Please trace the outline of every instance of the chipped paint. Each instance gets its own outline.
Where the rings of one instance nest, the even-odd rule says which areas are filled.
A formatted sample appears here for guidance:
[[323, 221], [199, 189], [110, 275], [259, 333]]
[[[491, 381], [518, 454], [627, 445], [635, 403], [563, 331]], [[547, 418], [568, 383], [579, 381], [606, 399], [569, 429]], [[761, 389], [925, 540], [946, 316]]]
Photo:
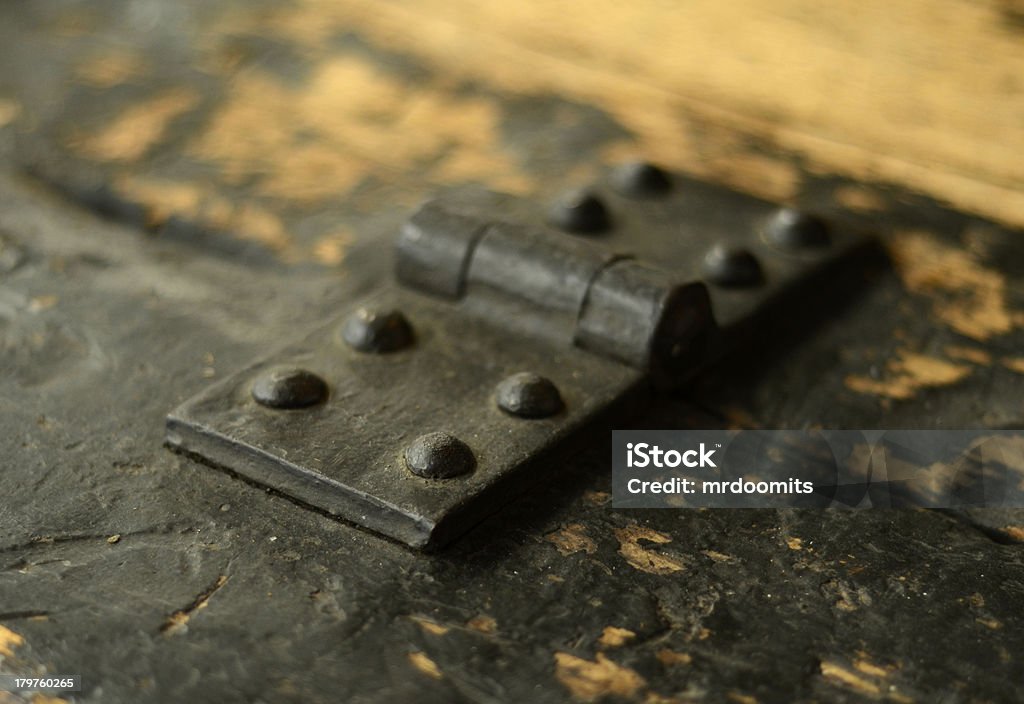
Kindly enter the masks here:
[[30, 704], [69, 704], [68, 700], [58, 697], [52, 697], [48, 695], [40, 693], [34, 693], [30, 701]]
[[[734, 164], [763, 157], [766, 147], [798, 155], [812, 172], [843, 174], [855, 180], [892, 181], [1008, 223], [1024, 224], [1024, 196], [1015, 185], [1021, 181], [1019, 114], [1019, 98], [1007, 99], [1006, 85], [1024, 70], [1016, 38], [997, 31], [945, 33], [946, 26], [998, 27], [998, 13], [985, 3], [950, 3], [940, 20], [925, 4], [902, 6], [903, 20], [893, 24], [891, 4], [881, 0], [859, 3], [855, 11], [841, 4], [815, 5], [813, 22], [797, 20], [807, 9], [793, 0], [776, 9], [752, 1], [727, 9], [712, 0], [700, 0], [684, 14], [658, 2], [616, 3], [611, 1], [519, 4], [434, 0], [416, 3], [304, 0], [272, 12], [231, 16], [220, 30], [226, 37], [246, 25], [249, 31], [286, 37], [309, 53], [324, 51], [339, 33], [356, 31], [367, 40], [405, 54], [440, 75], [520, 95], [554, 94], [598, 107], [633, 133], [632, 149], [657, 156], [667, 163], [712, 180], [749, 179], [755, 188], [775, 189], [772, 177], [760, 179]], [[722, 37], [743, 37], [744, 52], [725, 51]], [[579, 30], [568, 37], [562, 30], [565, 16], [573, 17]], [[961, 95], [979, 92], [988, 98], [964, 107]], [[886, 120], [862, 120], [866, 113], [886, 115]], [[843, 82], [834, 81], [838, 66], [845, 72]]]
[[662, 664], [667, 666], [682, 665], [690, 665], [692, 662], [692, 656], [687, 653], [683, 653], [667, 649], [660, 649], [657, 654], [657, 658]]
[[301, 84], [288, 83], [254, 68], [236, 75], [205, 131], [195, 137], [188, 151], [193, 156], [219, 166], [228, 183], [255, 182], [256, 191], [266, 196], [299, 202], [311, 202], [346, 194], [369, 174], [390, 171], [424, 174], [427, 179], [440, 182], [482, 182], [500, 190], [521, 193], [528, 191], [533, 183], [502, 144], [500, 132], [502, 113], [496, 98], [448, 95], [439, 88], [408, 83], [382, 70], [363, 56], [329, 55], [319, 62], [310, 78]]
[[603, 629], [602, 634], [598, 640], [599, 644], [606, 647], [618, 647], [623, 645], [636, 637], [636, 633], [628, 629], [612, 626], [608, 626]]
[[820, 671], [823, 676], [835, 684], [840, 684], [855, 690], [864, 694], [876, 695], [880, 693], [879, 686], [858, 674], [836, 663], [824, 661], [820, 663]]
[[145, 58], [139, 54], [131, 51], [113, 51], [91, 57], [77, 66], [75, 72], [77, 78], [84, 84], [101, 89], [107, 89], [137, 79], [143, 78], [149, 69], [149, 65]]
[[1001, 531], [1010, 538], [1017, 542], [1024, 542], [1024, 526], [1009, 525], [1002, 527]]
[[1000, 360], [1001, 364], [1008, 369], [1021, 374], [1024, 374], [1024, 357], [1007, 357]]
[[837, 188], [833, 193], [833, 199], [840, 205], [855, 212], [870, 213], [885, 211], [888, 206], [884, 197], [872, 189], [859, 185], [849, 185]]
[[437, 664], [423, 652], [413, 652], [408, 654], [409, 661], [415, 669], [433, 679], [438, 680], [443, 679], [443, 674]]
[[229, 578], [225, 575], [220, 575], [213, 585], [197, 596], [188, 606], [173, 613], [166, 619], [160, 630], [166, 635], [171, 635], [183, 632], [194, 614], [208, 606], [210, 600], [227, 582]]
[[59, 301], [59, 296], [52, 294], [48, 294], [34, 297], [29, 300], [28, 311], [35, 313], [47, 310], [56, 306]]
[[153, 179], [128, 175], [117, 179], [114, 186], [127, 199], [144, 207], [148, 226], [155, 228], [162, 226], [173, 216], [192, 220], [199, 226], [222, 232], [241, 239], [254, 241], [289, 258], [299, 258], [293, 251], [293, 242], [280, 217], [251, 201], [239, 202], [219, 195], [206, 184]]
[[713, 561], [718, 563], [735, 561], [736, 557], [712, 550], [705, 550], [701, 552]]
[[124, 111], [99, 132], [92, 135], [77, 134], [67, 141], [73, 151], [82, 156], [103, 161], [128, 162], [138, 160], [162, 139], [171, 122], [196, 106], [201, 98], [193, 89], [181, 87], [167, 91], [144, 102], [136, 104]]
[[645, 679], [632, 669], [619, 665], [599, 652], [593, 662], [562, 652], [558, 652], [554, 655], [556, 667], [556, 678], [577, 698], [588, 701], [601, 697], [615, 695], [623, 697], [631, 697], [646, 684]]
[[17, 633], [0, 624], [0, 656], [12, 656], [14, 648], [21, 646], [24, 642], [23, 637]]
[[953, 363], [946, 360], [906, 351], [899, 351], [894, 359], [890, 360], [887, 366], [888, 375], [880, 380], [870, 376], [854, 375], [847, 376], [844, 381], [845, 386], [851, 390], [860, 393], [879, 396], [885, 398], [903, 400], [911, 399], [922, 389], [950, 386], [962, 381], [971, 374], [972, 368], [966, 365]]
[[444, 625], [422, 616], [410, 616], [409, 618], [416, 623], [426, 632], [433, 635], [443, 636], [450, 631], [450, 627]]
[[0, 98], [0, 129], [11, 123], [19, 116], [21, 109], [20, 105], [17, 101], [10, 99]]
[[481, 614], [471, 619], [466, 623], [467, 627], [478, 632], [486, 634], [492, 634], [496, 632], [497, 628], [497, 622], [493, 617]]
[[979, 617], [975, 619], [977, 623], [982, 625], [991, 630], [998, 630], [1003, 628], [1003, 623], [991, 617], [987, 618]]
[[758, 700], [753, 696], [744, 694], [738, 691], [732, 690], [727, 693], [727, 698], [731, 701], [737, 704], [758, 704]]
[[322, 236], [315, 243], [312, 250], [314, 259], [327, 266], [337, 266], [343, 262], [349, 248], [356, 238], [354, 234], [350, 229], [346, 228], [336, 232]]
[[892, 667], [886, 668], [875, 664], [866, 659], [861, 658], [853, 661], [853, 665], [855, 669], [864, 674], [876, 677], [887, 677], [893, 669]]
[[947, 346], [944, 351], [946, 355], [953, 359], [972, 362], [977, 365], [984, 366], [990, 365], [992, 361], [991, 355], [984, 350], [972, 347], [958, 346]]
[[634, 524], [624, 528], [616, 529], [615, 534], [620, 543], [619, 553], [634, 568], [651, 574], [664, 575], [684, 570], [685, 566], [680, 559], [646, 549], [640, 545], [640, 541], [645, 541], [657, 544], [665, 544], [673, 541], [670, 536], [638, 524]]
[[544, 536], [545, 541], [552, 543], [564, 557], [579, 552], [583, 552], [587, 554], [593, 554], [597, 548], [595, 541], [588, 535], [584, 526], [578, 523], [574, 523]]
[[940, 295], [933, 305], [933, 312], [936, 318], [961, 335], [984, 342], [998, 335], [1003, 335], [1024, 324], [1024, 314], [1010, 310], [1007, 300], [1007, 284], [1005, 276], [998, 271], [982, 266], [970, 252], [941, 243], [933, 236], [921, 231], [904, 231], [896, 235], [889, 244], [897, 272], [906, 288], [912, 292], [931, 296]]

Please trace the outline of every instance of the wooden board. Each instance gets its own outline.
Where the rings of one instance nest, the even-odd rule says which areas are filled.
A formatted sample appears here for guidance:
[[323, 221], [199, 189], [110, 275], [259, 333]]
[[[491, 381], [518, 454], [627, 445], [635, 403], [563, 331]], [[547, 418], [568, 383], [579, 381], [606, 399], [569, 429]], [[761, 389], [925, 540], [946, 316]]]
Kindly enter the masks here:
[[386, 272], [390, 239], [413, 205], [436, 189], [473, 182], [543, 200], [626, 157], [641, 156], [753, 194], [797, 203], [884, 231], [892, 263], [869, 272], [864, 292], [840, 310], [806, 311], [766, 345], [726, 360], [683, 397], [664, 399], [632, 422], [634, 426], [1021, 427], [1024, 416], [1024, 206], [1024, 47], [1020, 3], [957, 0], [838, 3], [492, 2], [95, 2], [25, 2], [0, 9], [0, 353], [4, 500], [0, 512], [0, 669], [82, 674], [88, 701], [589, 701], [993, 701], [1007, 700], [1021, 676], [1022, 513], [615, 512], [608, 507], [605, 435], [540, 491], [491, 520], [439, 557], [418, 555], [171, 453], [161, 446], [164, 414], [179, 402], [284, 340], [299, 336]]

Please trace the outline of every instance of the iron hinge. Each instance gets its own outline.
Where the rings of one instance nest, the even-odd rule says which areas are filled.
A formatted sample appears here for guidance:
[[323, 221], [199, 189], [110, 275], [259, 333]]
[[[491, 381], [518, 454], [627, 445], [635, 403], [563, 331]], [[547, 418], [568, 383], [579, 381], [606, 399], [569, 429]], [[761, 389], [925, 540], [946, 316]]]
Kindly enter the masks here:
[[168, 415], [167, 443], [324, 511], [419, 548], [443, 544], [501, 506], [543, 472], [552, 470], [543, 460], [630, 391], [680, 383], [731, 344], [784, 297], [865, 247], [869, 239], [810, 215], [702, 183], [669, 176], [652, 165], [623, 166], [587, 190], [570, 193], [545, 212], [530, 201], [476, 189], [454, 191], [425, 204], [404, 224], [396, 243], [395, 284], [381, 288], [302, 340], [206, 389]]

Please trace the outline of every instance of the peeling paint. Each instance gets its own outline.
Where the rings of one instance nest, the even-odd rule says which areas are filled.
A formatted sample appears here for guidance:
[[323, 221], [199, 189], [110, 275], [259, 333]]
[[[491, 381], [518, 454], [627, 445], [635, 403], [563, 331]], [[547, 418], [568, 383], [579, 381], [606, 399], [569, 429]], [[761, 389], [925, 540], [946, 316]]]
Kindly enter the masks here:
[[971, 374], [972, 368], [966, 365], [953, 363], [946, 360], [901, 350], [887, 365], [888, 374], [883, 379], [875, 379], [870, 376], [854, 375], [847, 376], [844, 381], [845, 386], [851, 390], [860, 393], [900, 400], [912, 399], [921, 389], [949, 386], [961, 382]]
[[[1007, 100], [1006, 86], [1024, 65], [1014, 40], [996, 32], [944, 32], [947, 26], [990, 27], [995, 20], [987, 4], [950, 4], [940, 21], [924, 4], [903, 7], [904, 21], [891, 23], [891, 4], [878, 0], [858, 4], [856, 11], [841, 5], [815, 6], [815, 22], [793, 21], [799, 6], [771, 9], [745, 2], [742, 13], [702, 0], [682, 14], [658, 3], [571, 2], [511, 5], [493, 0], [475, 3], [428, 0], [415, 4], [305, 0], [274, 12], [232, 18], [222, 30], [225, 34], [248, 22], [249, 31], [285, 37], [309, 52], [323, 51], [338, 33], [354, 31], [379, 44], [403, 52], [442, 75], [515, 94], [554, 94], [599, 107], [636, 136], [630, 146], [639, 153], [656, 154], [666, 163], [714, 180], [748, 179], [759, 195], [778, 189], [778, 179], [735, 164], [763, 159], [764, 144], [801, 157], [814, 172], [843, 174], [855, 180], [893, 181], [1002, 221], [1024, 225], [1024, 197], [1012, 186], [1022, 178], [1018, 149], [990, 135], [1010, 135], [1019, 146], [1019, 101]], [[722, 37], [743, 37], [745, 52], [723, 51]], [[581, 30], [568, 37], [562, 29], [566, 15], [574, 18]], [[986, 97], [965, 107], [960, 97], [967, 90]], [[839, 86], [834, 78], [839, 65], [848, 74]], [[863, 120], [863, 114], [885, 114], [886, 120]], [[826, 91], [831, 99], [824, 104], [818, 97]], [[908, 55], [904, 46], [922, 47]], [[961, 58], [987, 56], [987, 62]], [[952, 101], [964, 109], [947, 110]]]
[[620, 543], [619, 554], [624, 557], [631, 566], [639, 570], [653, 574], [662, 575], [674, 573], [685, 569], [683, 562], [679, 559], [646, 549], [640, 545], [640, 541], [652, 542], [656, 544], [665, 544], [673, 541], [670, 536], [640, 525], [635, 524], [630, 526], [616, 530], [615, 534]]
[[836, 684], [840, 684], [855, 690], [864, 694], [875, 695], [880, 694], [880, 689], [876, 684], [856, 673], [836, 663], [824, 661], [820, 663], [820, 672], [827, 679]]
[[75, 73], [78, 79], [87, 85], [102, 89], [108, 89], [132, 80], [143, 78], [149, 69], [148, 63], [143, 56], [131, 51], [114, 51], [91, 57], [77, 66]]
[[559, 530], [545, 535], [544, 539], [554, 545], [564, 557], [578, 552], [583, 552], [587, 554], [593, 554], [597, 548], [595, 541], [588, 535], [584, 526], [575, 522]]
[[1001, 360], [1001, 364], [1008, 369], [1021, 374], [1024, 374], [1024, 357], [1007, 357], [1002, 359]]
[[318, 63], [312, 76], [300, 85], [284, 82], [255, 68], [236, 75], [205, 131], [196, 136], [188, 150], [193, 156], [218, 165], [229, 183], [254, 182], [257, 193], [296, 202], [310, 202], [343, 195], [371, 173], [391, 170], [424, 174], [427, 179], [443, 182], [482, 182], [500, 190], [522, 193], [528, 191], [533, 183], [500, 142], [501, 108], [495, 99], [472, 96], [454, 96], [439, 89], [406, 83], [359, 56], [331, 55]]
[[278, 253], [295, 255], [291, 236], [278, 216], [253, 202], [237, 202], [219, 195], [205, 184], [182, 182], [131, 176], [124, 176], [115, 181], [116, 188], [126, 199], [146, 208], [147, 225], [154, 228], [164, 225], [172, 216], [188, 219], [200, 226], [223, 232], [238, 238], [257, 242]]
[[438, 680], [443, 679], [443, 674], [437, 664], [425, 654], [421, 652], [413, 652], [408, 654], [409, 661], [415, 669], [433, 679]]
[[320, 237], [313, 247], [313, 255], [314, 259], [325, 265], [334, 266], [341, 264], [344, 260], [348, 249], [355, 240], [355, 234], [350, 230], [346, 228]]
[[933, 306], [935, 317], [961, 335], [984, 342], [998, 335], [1003, 335], [1024, 324], [1024, 315], [1008, 308], [1006, 278], [1001, 272], [980, 265], [969, 252], [942, 243], [929, 234], [919, 231], [906, 231], [897, 234], [890, 243], [890, 248], [898, 274], [909, 291], [931, 296], [939, 295]]
[[864, 674], [876, 677], [884, 677], [888, 676], [893, 668], [884, 668], [873, 663], [866, 659], [857, 659], [852, 663], [855, 669]]
[[953, 359], [971, 362], [981, 366], [986, 366], [992, 364], [992, 358], [990, 354], [984, 350], [972, 347], [958, 346], [949, 346], [944, 349], [946, 355]]
[[730, 701], [736, 702], [736, 704], [758, 704], [758, 700], [754, 696], [741, 693], [734, 690], [727, 693], [727, 696]]
[[195, 612], [205, 609], [208, 605], [210, 600], [227, 582], [229, 578], [225, 575], [220, 575], [212, 585], [201, 593], [186, 607], [175, 612], [168, 617], [159, 630], [166, 635], [174, 635], [184, 631]]
[[109, 125], [94, 135], [77, 134], [68, 141], [69, 147], [79, 155], [102, 161], [129, 162], [138, 160], [161, 140], [171, 122], [197, 105], [199, 101], [199, 94], [190, 88], [176, 88], [127, 109], [111, 121]]
[[13, 653], [13, 649], [22, 645], [24, 641], [23, 637], [17, 633], [0, 624], [0, 656], [5, 656], [10, 657]]
[[426, 632], [433, 635], [441, 636], [446, 634], [450, 631], [450, 627], [440, 624], [425, 617], [419, 616], [410, 616], [410, 619], [416, 623]]
[[608, 626], [603, 629], [602, 634], [598, 640], [599, 644], [606, 647], [618, 647], [623, 645], [636, 637], [636, 633], [628, 629], [612, 626]]
[[692, 662], [692, 656], [687, 653], [682, 653], [666, 649], [658, 650], [657, 658], [662, 664], [667, 666], [680, 665], [690, 665]]
[[497, 628], [497, 622], [494, 618], [487, 615], [478, 615], [467, 622], [467, 627], [478, 632], [486, 634], [492, 634], [496, 632]]
[[885, 198], [875, 191], [861, 185], [848, 185], [836, 189], [833, 193], [833, 199], [840, 205], [855, 212], [870, 213], [885, 211], [888, 206]]
[[13, 122], [20, 114], [21, 108], [19, 103], [11, 99], [0, 98], [0, 129]]
[[645, 679], [633, 670], [617, 664], [599, 652], [595, 660], [590, 661], [562, 652], [555, 653], [556, 677], [577, 698], [588, 701], [601, 697], [615, 695], [623, 697], [630, 697], [646, 684]]

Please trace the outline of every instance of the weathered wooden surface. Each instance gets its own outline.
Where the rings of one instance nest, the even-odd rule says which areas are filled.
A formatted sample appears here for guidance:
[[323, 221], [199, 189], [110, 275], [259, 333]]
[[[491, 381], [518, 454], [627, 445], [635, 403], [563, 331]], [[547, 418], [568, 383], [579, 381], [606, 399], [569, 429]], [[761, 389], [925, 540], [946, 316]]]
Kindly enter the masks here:
[[538, 197], [579, 182], [616, 157], [639, 155], [763, 196], [791, 200], [885, 229], [893, 265], [873, 272], [863, 294], [827, 317], [794, 315], [793, 335], [726, 361], [683, 399], [667, 399], [631, 422], [637, 427], [735, 424], [771, 427], [1019, 427], [1024, 420], [1024, 244], [1014, 226], [1024, 225], [1021, 9], [1011, 2], [861, 3], [836, 7], [792, 1], [779, 3], [597, 4], [238, 2], [24, 2], [2, 8], [0, 75], [0, 394], [4, 496], [0, 517], [0, 647], [4, 670], [82, 674], [82, 701], [554, 701], [608, 697], [631, 701], [1008, 701], [1020, 696], [1023, 516], [1018, 512], [613, 512], [607, 504], [607, 436], [531, 494], [439, 556], [418, 555], [166, 451], [161, 445], [165, 412], [215, 379], [312, 326], [340, 302], [373, 285], [386, 269], [389, 239], [412, 205], [436, 188], [470, 182]]

